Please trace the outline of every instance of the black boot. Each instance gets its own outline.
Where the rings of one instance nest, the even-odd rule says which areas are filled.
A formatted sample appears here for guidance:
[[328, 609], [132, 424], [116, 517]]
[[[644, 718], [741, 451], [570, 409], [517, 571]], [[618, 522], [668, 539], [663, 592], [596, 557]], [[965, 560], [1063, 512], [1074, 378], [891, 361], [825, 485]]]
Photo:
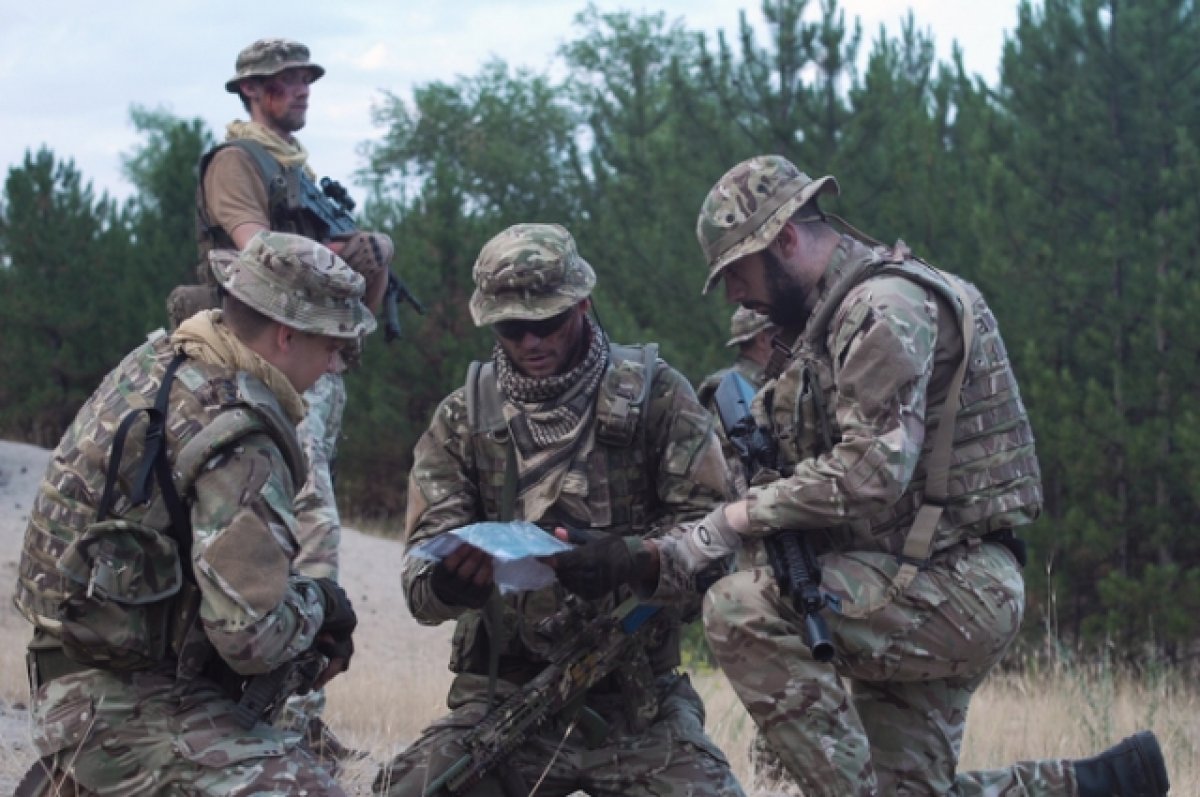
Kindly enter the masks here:
[[1154, 733], [1143, 731], [1127, 738], [1113, 747], [1093, 757], [1074, 761], [1074, 768], [1080, 797], [1166, 797], [1170, 786], [1162, 752]]

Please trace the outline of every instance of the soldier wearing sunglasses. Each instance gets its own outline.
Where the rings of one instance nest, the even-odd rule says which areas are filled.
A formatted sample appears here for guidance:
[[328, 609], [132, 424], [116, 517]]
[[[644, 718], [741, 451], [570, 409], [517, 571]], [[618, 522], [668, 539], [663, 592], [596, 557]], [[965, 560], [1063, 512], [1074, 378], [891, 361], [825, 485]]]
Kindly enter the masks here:
[[[438, 564], [406, 554], [401, 577], [410, 611], [421, 623], [457, 622], [449, 668], [457, 673], [448, 701], [451, 713], [433, 724], [381, 772], [374, 788], [391, 796], [414, 795], [464, 753], [459, 740], [488, 712], [490, 695], [500, 702], [545, 667], [550, 653], [575, 629], [544, 621], [559, 614], [568, 588], [594, 612], [608, 611], [635, 592], [649, 598], [661, 588], [652, 577], [650, 537], [680, 534], [680, 524], [697, 520], [731, 494], [732, 484], [711, 420], [684, 377], [657, 357], [657, 346], [623, 346], [611, 343], [589, 310], [596, 276], [563, 226], [521, 223], [502, 232], [485, 245], [473, 269], [472, 320], [496, 334], [490, 359], [470, 367], [465, 385], [443, 400], [415, 450], [410, 476], [406, 525], [408, 547], [477, 521], [524, 519], [583, 543], [554, 562], [559, 582], [547, 588], [502, 597], [494, 587], [492, 561], [483, 551], [464, 545]], [[540, 726], [506, 761], [502, 772], [489, 774], [471, 796], [508, 794], [514, 783], [539, 784], [539, 795], [742, 795], [726, 759], [703, 731], [704, 706], [685, 675], [679, 673], [681, 623], [695, 616], [699, 605], [694, 595], [667, 605], [672, 621], [587, 695], [587, 708], [603, 719], [602, 731], [585, 734], [565, 716]]]

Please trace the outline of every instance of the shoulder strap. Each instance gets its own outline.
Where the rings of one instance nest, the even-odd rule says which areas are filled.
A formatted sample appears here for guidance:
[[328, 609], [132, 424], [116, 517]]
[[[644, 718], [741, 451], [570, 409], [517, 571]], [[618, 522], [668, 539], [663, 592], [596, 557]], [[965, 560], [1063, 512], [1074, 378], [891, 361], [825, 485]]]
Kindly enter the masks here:
[[496, 380], [494, 364], [490, 361], [473, 361], [469, 366], [464, 389], [469, 429], [473, 434], [490, 432], [504, 428], [506, 424], [502, 410], [499, 391]]
[[961, 404], [961, 393], [974, 342], [975, 320], [971, 298], [957, 283], [948, 281], [958, 295], [962, 310], [962, 325], [963, 355], [956, 369], [940, 412], [938, 426], [926, 465], [926, 482], [922, 504], [908, 533], [900, 559], [901, 565], [888, 591], [894, 596], [904, 592], [919, 570], [927, 562], [931, 552], [934, 536], [948, 497], [948, 481], [956, 421]]
[[[145, 448], [133, 482], [134, 488], [129, 500], [136, 505], [149, 503], [154, 481], [158, 482], [170, 520], [169, 534], [175, 542], [182, 562], [190, 561], [191, 539], [190, 519], [174, 484], [165, 446], [165, 429], [171, 387], [176, 371], [187, 357], [181, 352], [176, 354], [165, 371], [153, 406], [135, 409], [126, 414], [118, 428], [110, 454], [102, 496], [97, 511], [97, 523], [106, 520], [111, 510], [117, 477], [127, 434], [141, 412], [146, 412], [149, 418], [145, 434]], [[190, 568], [184, 568], [184, 572], [190, 576]]]

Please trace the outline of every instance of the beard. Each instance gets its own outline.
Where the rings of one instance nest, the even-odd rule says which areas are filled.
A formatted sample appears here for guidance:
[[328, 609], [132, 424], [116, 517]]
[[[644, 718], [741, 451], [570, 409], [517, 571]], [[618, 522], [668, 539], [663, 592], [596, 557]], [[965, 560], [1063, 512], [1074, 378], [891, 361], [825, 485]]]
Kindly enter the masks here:
[[800, 330], [805, 326], [810, 315], [810, 310], [807, 303], [808, 291], [789, 275], [776, 254], [767, 248], [762, 253], [765, 264], [765, 274], [769, 305], [765, 315], [776, 325], [789, 330]]

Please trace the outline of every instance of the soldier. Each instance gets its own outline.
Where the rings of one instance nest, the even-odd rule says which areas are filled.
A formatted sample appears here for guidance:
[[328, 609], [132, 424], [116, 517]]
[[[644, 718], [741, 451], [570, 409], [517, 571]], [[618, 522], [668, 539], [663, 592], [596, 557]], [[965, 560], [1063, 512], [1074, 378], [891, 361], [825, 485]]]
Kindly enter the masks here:
[[[756, 390], [762, 386], [764, 380], [763, 373], [774, 349], [772, 342], [779, 330], [766, 316], [748, 309], [739, 307], [732, 315], [730, 324], [731, 336], [725, 345], [738, 348], [738, 354], [732, 366], [713, 373], [706, 377], [697, 388], [697, 396], [703, 406], [716, 415], [715, 393], [722, 379], [731, 371], [739, 374]], [[748, 476], [719, 423], [716, 428], [727, 463], [734, 478], [738, 493], [743, 492], [748, 482]]]
[[[342, 240], [324, 240], [324, 224], [301, 204], [304, 186], [319, 196], [306, 148], [293, 135], [305, 126], [311, 86], [326, 70], [311, 61], [308, 48], [299, 42], [275, 38], [256, 41], [238, 53], [235, 75], [225, 83], [225, 90], [239, 96], [250, 120], [234, 120], [227, 126], [225, 142], [202, 156], [199, 166], [200, 181], [197, 193], [197, 229], [202, 266], [211, 248], [243, 248], [253, 235], [264, 229], [286, 231], [321, 241], [366, 279], [365, 304], [377, 314], [387, 285], [388, 268], [394, 254], [392, 240], [385, 234], [359, 231]], [[341, 528], [334, 490], [333, 468], [346, 402], [345, 380], [340, 371], [324, 375], [304, 394], [309, 410], [297, 432], [308, 461], [309, 474], [295, 501], [301, 551], [295, 564], [298, 570], [311, 576], [337, 579]], [[290, 723], [306, 732], [317, 750], [339, 758], [349, 753], [318, 718], [323, 706], [323, 693], [316, 692], [294, 702]], [[186, 297], [197, 295], [195, 289], [181, 289], [168, 301], [177, 324], [192, 308]], [[350, 349], [351, 360], [357, 359], [357, 351]]]
[[238, 701], [257, 673], [300, 672], [291, 665], [315, 666], [317, 687], [349, 665], [355, 615], [346, 595], [331, 578], [302, 575], [293, 566], [300, 550], [292, 499], [306, 472], [295, 429], [305, 410], [301, 393], [338, 364], [340, 349], [373, 329], [376, 321], [361, 301], [365, 281], [324, 247], [300, 236], [260, 232], [241, 253], [214, 250], [209, 261], [225, 294], [221, 310], [201, 311], [171, 334], [157, 331], [110, 373], [80, 411], [56, 450], [38, 492], [24, 541], [15, 603], [35, 628], [29, 654], [35, 744], [49, 770], [68, 769], [79, 787], [97, 795], [287, 793], [344, 794], [331, 777], [290, 735], [261, 721], [248, 730], [239, 721]]
[[874, 248], [836, 230], [818, 204], [819, 195], [839, 192], [834, 177], [810, 178], [781, 156], [761, 156], [734, 166], [709, 192], [698, 216], [697, 235], [708, 262], [705, 292], [724, 279], [727, 299], [765, 314], [796, 337], [791, 359], [755, 399], [755, 418], [773, 437], [777, 450], [775, 480], [756, 481], [744, 498], [716, 509], [687, 535], [658, 542], [663, 583], [678, 584], [712, 556], [724, 556], [746, 538], [797, 532], [819, 553], [824, 591], [841, 605], [818, 613], [828, 624], [835, 652], [832, 662], [817, 661], [805, 632], [805, 617], [782, 591], [771, 568], [741, 571], [719, 581], [705, 596], [704, 623], [712, 651], [750, 713], [807, 797], [910, 794], [1033, 795], [1165, 795], [1169, 782], [1154, 734], [1143, 732], [1092, 759], [1025, 762], [994, 771], [959, 773], [956, 767], [970, 696], [1016, 638], [1024, 607], [1023, 546], [1014, 531], [1039, 515], [1043, 497], [1032, 432], [994, 316], [975, 287], [912, 256], [903, 244]]
[[[709, 417], [684, 378], [656, 356], [658, 347], [613, 345], [588, 312], [596, 276], [563, 226], [521, 223], [498, 234], [482, 250], [472, 270], [476, 287], [469, 305], [475, 324], [491, 327], [497, 338], [490, 361], [470, 368], [466, 384], [443, 400], [415, 449], [408, 494], [407, 548], [476, 521], [522, 519], [544, 526], [592, 530], [590, 543], [560, 558], [557, 577], [602, 611], [629, 595], [636, 561], [651, 554], [642, 538], [677, 533], [680, 523], [699, 517], [730, 495], [731, 485]], [[668, 607], [673, 619], [665, 638], [655, 640], [588, 694], [587, 704], [604, 718], [611, 729], [603, 739], [586, 741], [563, 717], [538, 728], [506, 762], [506, 778], [540, 784], [538, 795], [566, 795], [578, 790], [594, 795], [742, 795], [723, 754], [704, 734], [704, 706], [685, 675], [678, 674], [680, 622], [699, 609], [694, 596], [684, 596]], [[466, 544], [436, 565], [406, 552], [401, 578], [413, 617], [426, 624], [457, 621], [450, 667], [457, 674], [447, 702], [452, 713], [435, 723], [379, 773], [375, 791], [393, 796], [417, 795], [463, 753], [457, 741], [487, 713], [490, 687], [501, 701], [547, 664], [547, 654], [567, 628], [549, 632], [539, 621], [558, 612], [564, 595], [559, 585], [501, 599], [493, 588], [490, 558]], [[469, 793], [474, 796], [506, 793], [492, 774]], [[658, 586], [647, 581], [634, 585], [649, 596]], [[603, 588], [590, 586], [602, 570], [606, 576]]]
[[713, 373], [706, 377], [697, 388], [697, 395], [702, 404], [712, 411], [712, 398], [721, 379], [731, 370], [739, 374], [757, 390], [764, 382], [763, 372], [773, 351], [772, 342], [779, 330], [765, 315], [739, 306], [732, 315], [730, 322], [730, 338], [724, 346], [737, 348], [737, 356], [731, 366]]

